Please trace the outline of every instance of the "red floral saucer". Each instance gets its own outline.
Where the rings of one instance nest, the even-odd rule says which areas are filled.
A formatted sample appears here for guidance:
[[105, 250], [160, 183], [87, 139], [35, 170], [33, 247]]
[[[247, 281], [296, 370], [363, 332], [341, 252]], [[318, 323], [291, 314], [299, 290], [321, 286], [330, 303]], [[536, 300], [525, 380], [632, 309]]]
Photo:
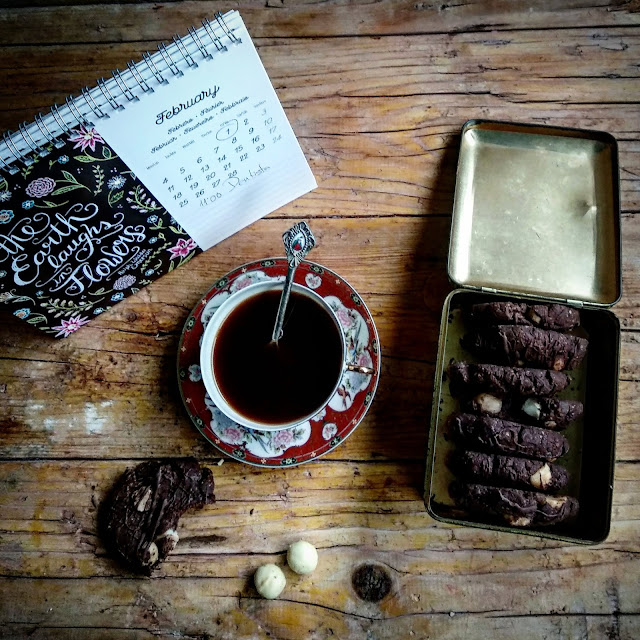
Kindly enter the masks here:
[[234, 292], [258, 281], [267, 280], [284, 281], [287, 270], [286, 258], [274, 258], [247, 264], [232, 271], [219, 280], [197, 304], [186, 321], [179, 345], [177, 364], [181, 396], [189, 416], [202, 435], [219, 450], [235, 459], [257, 466], [269, 467], [290, 466], [309, 462], [331, 451], [355, 430], [367, 412], [377, 388], [380, 372], [379, 340], [373, 320], [366, 306], [352, 287], [335, 273], [319, 265], [305, 261], [300, 264], [295, 273], [295, 282], [314, 291], [323, 297], [335, 312], [344, 330], [350, 362], [373, 368], [375, 373], [370, 375], [347, 371], [343, 376], [336, 393], [314, 418], [296, 427], [274, 431], [263, 431], [248, 429], [231, 420], [216, 407], [205, 390], [200, 371], [200, 346], [205, 327], [221, 303]]

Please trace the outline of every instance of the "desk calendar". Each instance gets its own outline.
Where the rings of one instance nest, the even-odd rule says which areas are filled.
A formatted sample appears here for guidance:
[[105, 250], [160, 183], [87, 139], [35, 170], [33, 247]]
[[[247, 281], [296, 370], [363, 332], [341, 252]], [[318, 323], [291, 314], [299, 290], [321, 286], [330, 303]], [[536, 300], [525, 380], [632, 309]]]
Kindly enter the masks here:
[[125, 297], [270, 212], [313, 189], [317, 184], [238, 12], [232, 11], [189, 31], [188, 35], [129, 65], [66, 103], [3, 137], [0, 148], [0, 301], [13, 315], [57, 337], [67, 336]]

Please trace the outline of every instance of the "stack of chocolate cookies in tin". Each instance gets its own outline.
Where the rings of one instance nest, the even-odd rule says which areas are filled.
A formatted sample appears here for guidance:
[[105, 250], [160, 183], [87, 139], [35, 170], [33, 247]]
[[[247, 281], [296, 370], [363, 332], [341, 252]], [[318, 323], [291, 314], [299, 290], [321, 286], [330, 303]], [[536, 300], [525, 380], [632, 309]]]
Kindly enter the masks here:
[[448, 461], [456, 479], [449, 490], [457, 504], [469, 512], [485, 514], [517, 527], [552, 525], [577, 516], [578, 500], [566, 493], [570, 472], [560, 463], [569, 450], [569, 441], [560, 432], [583, 414], [583, 403], [574, 399], [561, 399], [556, 396], [569, 387], [572, 377], [565, 371], [579, 368], [587, 352], [588, 340], [575, 334], [581, 319], [576, 309], [557, 304], [533, 304], [500, 301], [473, 305], [468, 311], [469, 332], [461, 339], [462, 347], [473, 355], [476, 362], [453, 362], [449, 368], [450, 393], [459, 400], [460, 411], [449, 418], [449, 434], [457, 447]]

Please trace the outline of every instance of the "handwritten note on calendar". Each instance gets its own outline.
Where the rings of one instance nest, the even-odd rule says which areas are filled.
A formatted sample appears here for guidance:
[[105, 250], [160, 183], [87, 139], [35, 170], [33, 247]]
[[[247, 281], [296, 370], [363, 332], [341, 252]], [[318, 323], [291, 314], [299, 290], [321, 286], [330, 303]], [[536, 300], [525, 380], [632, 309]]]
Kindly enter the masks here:
[[199, 60], [197, 69], [185, 65], [179, 76], [171, 77], [166, 84], [154, 83], [153, 89], [121, 111], [112, 111], [109, 117], [95, 122], [96, 129], [150, 191], [204, 251], [265, 215], [317, 187], [314, 177], [240, 16], [234, 17], [234, 32], [240, 41], [230, 45], [228, 50], [210, 60]]

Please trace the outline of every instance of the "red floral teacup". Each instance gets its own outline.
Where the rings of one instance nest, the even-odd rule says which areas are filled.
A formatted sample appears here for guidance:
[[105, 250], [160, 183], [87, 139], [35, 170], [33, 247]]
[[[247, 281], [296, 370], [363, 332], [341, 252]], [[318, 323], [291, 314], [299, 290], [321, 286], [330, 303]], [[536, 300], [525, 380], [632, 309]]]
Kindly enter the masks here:
[[219, 410], [238, 424], [252, 429], [274, 431], [293, 427], [309, 420], [320, 412], [335, 394], [344, 373], [349, 369], [370, 375], [374, 370], [347, 363], [347, 345], [342, 325], [330, 305], [317, 293], [297, 283], [293, 284], [282, 337], [276, 345], [271, 339], [283, 283], [276, 281], [261, 281], [235, 291], [217, 309], [206, 326], [201, 345], [200, 360], [203, 382], [210, 397]]

